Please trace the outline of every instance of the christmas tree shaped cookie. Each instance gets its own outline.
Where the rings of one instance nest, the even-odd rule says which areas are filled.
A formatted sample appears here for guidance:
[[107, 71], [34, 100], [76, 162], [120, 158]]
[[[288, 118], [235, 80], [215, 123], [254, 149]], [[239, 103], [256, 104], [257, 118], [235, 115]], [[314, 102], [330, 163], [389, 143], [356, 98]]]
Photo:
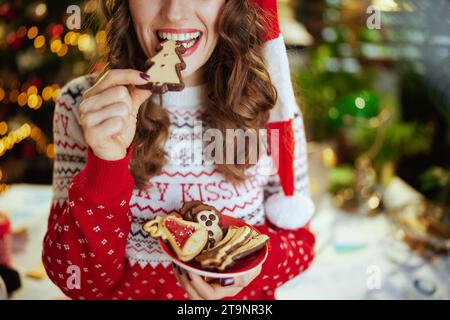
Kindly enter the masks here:
[[146, 72], [150, 77], [149, 85], [147, 87], [154, 93], [165, 93], [168, 91], [179, 91], [183, 90], [185, 86], [182, 79], [181, 72], [186, 66], [181, 56], [186, 50], [182, 45], [177, 44], [177, 42], [172, 40], [163, 41], [157, 49], [156, 47], [157, 53], [146, 62], [150, 67]]

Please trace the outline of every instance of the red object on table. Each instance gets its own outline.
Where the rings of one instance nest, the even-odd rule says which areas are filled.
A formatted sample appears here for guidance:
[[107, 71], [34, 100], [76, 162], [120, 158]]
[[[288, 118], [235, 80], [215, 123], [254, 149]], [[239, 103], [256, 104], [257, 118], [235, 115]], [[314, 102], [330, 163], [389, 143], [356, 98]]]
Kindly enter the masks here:
[[12, 239], [11, 226], [10, 221], [6, 215], [6, 214], [0, 212], [0, 265], [10, 266], [11, 262], [12, 250]]

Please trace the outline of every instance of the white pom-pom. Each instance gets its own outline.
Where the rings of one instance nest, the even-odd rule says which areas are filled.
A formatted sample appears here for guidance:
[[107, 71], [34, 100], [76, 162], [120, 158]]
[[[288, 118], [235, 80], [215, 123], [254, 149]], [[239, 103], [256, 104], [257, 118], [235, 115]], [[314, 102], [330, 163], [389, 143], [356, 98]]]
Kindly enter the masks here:
[[315, 206], [310, 198], [296, 192], [293, 196], [286, 196], [281, 192], [269, 197], [266, 201], [265, 206], [266, 216], [271, 223], [280, 228], [292, 230], [293, 229], [297, 229], [307, 224], [313, 216], [315, 210]]

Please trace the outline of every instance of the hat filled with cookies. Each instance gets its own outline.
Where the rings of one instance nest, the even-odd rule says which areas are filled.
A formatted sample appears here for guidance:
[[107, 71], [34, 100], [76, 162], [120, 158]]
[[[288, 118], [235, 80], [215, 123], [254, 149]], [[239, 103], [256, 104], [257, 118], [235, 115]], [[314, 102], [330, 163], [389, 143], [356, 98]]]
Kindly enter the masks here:
[[276, 0], [252, 0], [262, 13], [268, 27], [264, 47], [264, 57], [273, 83], [277, 89], [278, 97], [276, 105], [271, 111], [268, 126], [269, 134], [278, 137], [278, 148], [272, 149], [272, 157], [278, 169], [278, 175], [283, 191], [272, 196], [267, 199], [265, 208], [267, 217], [270, 222], [278, 227], [285, 229], [298, 229], [309, 222], [315, 210], [314, 205], [310, 198], [295, 191], [294, 155], [296, 151], [294, 147], [293, 117], [295, 112], [299, 111], [296, 101], [291, 81], [289, 65], [285, 44], [279, 26]]

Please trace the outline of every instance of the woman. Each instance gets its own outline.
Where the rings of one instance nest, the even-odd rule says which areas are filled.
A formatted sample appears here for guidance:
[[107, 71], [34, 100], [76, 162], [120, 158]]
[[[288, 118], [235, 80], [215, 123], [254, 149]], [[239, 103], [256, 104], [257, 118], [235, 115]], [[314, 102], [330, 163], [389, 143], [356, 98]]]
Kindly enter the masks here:
[[[92, 75], [73, 80], [63, 88], [55, 109], [54, 122], [54, 137], [56, 152], [53, 182], [54, 198], [44, 243], [43, 261], [50, 278], [69, 297], [80, 299], [273, 299], [276, 288], [306, 269], [313, 259], [314, 238], [307, 228], [296, 226], [295, 230], [284, 230], [266, 222], [264, 208], [269, 196], [282, 191], [279, 177], [257, 173], [262, 157], [257, 165], [250, 163], [211, 164], [204, 161], [193, 161], [196, 151], [190, 149], [192, 141], [203, 138], [195, 134], [195, 123], [224, 132], [228, 129], [264, 129], [277, 102], [277, 93], [264, 60], [263, 21], [273, 21], [261, 18], [259, 6], [249, 0], [153, 0], [103, 0], [102, 7], [106, 22], [108, 52], [106, 72], [96, 77]], [[271, 252], [263, 266], [244, 276], [208, 283], [198, 276], [172, 266], [159, 248], [157, 242], [142, 231], [143, 223], [158, 215], [175, 213], [183, 203], [192, 200], [200, 200], [214, 206], [223, 213], [243, 219], [270, 236]], [[186, 88], [180, 92], [169, 92], [161, 97], [139, 87], [149, 80], [144, 73], [146, 60], [155, 54], [154, 46], [165, 39], [182, 41], [187, 50], [183, 57], [187, 67], [182, 73]], [[295, 134], [295, 177], [297, 193], [307, 195], [306, 149], [301, 116], [297, 113], [294, 120]], [[247, 145], [243, 156], [248, 160], [254, 146]], [[269, 1], [274, 9], [274, 0], [258, 0], [260, 4]]]

